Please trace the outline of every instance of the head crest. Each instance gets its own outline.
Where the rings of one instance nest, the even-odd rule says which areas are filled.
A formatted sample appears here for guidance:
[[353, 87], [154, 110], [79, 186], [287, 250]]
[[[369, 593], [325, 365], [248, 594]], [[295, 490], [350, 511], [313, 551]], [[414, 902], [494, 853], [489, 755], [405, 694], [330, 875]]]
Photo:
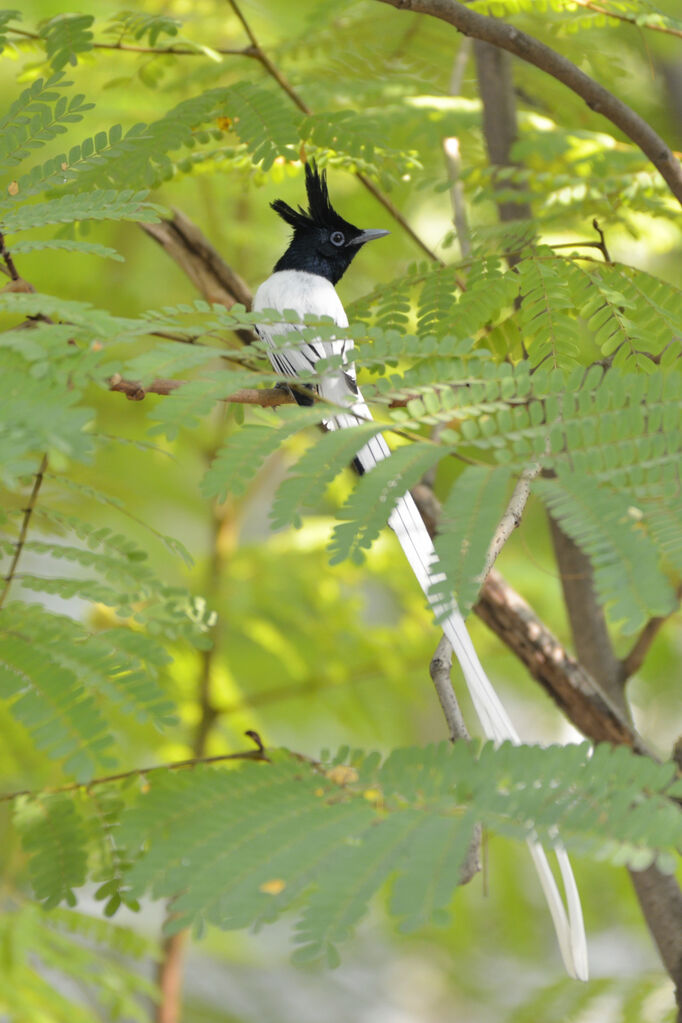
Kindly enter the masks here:
[[308, 209], [307, 213], [300, 205], [296, 210], [279, 198], [271, 203], [271, 208], [287, 223], [296, 230], [309, 228], [315, 226], [323, 227], [340, 218], [331, 205], [329, 198], [325, 171], [319, 172], [315, 160], [305, 163], [305, 179], [308, 202]]

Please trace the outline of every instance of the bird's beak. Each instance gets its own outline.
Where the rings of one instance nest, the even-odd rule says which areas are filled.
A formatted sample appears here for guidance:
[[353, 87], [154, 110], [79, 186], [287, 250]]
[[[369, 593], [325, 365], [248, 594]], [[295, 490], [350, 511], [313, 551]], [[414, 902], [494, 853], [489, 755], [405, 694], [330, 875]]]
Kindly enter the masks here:
[[365, 244], [365, 243], [388, 235], [390, 232], [386, 230], [373, 229], [363, 231], [347, 243], [352, 246], [359, 246]]

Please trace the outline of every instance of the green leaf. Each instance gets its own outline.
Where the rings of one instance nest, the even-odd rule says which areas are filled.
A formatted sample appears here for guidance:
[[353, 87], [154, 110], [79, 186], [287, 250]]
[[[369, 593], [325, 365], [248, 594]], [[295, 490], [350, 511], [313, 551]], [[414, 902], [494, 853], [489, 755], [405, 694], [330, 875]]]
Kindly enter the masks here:
[[220, 449], [201, 483], [201, 492], [206, 497], [214, 497], [223, 502], [229, 495], [238, 496], [244, 493], [268, 456], [278, 449], [288, 438], [302, 429], [319, 421], [319, 410], [307, 409], [286, 410], [282, 408], [268, 425], [248, 423]]
[[650, 617], [669, 614], [677, 604], [674, 591], [658, 564], [656, 549], [633, 515], [627, 496], [587, 478], [579, 478], [562, 471], [555, 480], [537, 480], [534, 487], [564, 530], [589, 557], [594, 572], [595, 586], [600, 602], [606, 605], [613, 620], [620, 623], [625, 632], [632, 633], [642, 627]]
[[345, 468], [349, 466], [357, 453], [368, 440], [382, 429], [380, 424], [371, 423], [326, 433], [301, 457], [277, 491], [271, 513], [273, 527], [277, 529], [287, 525], [301, 526], [301, 509], [316, 505], [328, 484]]
[[85, 883], [87, 866], [87, 835], [82, 818], [73, 799], [65, 795], [54, 795], [31, 805], [32, 813], [22, 826], [22, 840], [24, 847], [30, 855], [29, 864], [31, 882], [37, 898], [43, 902], [47, 908], [52, 908], [61, 901], [74, 902], [73, 888]]
[[396, 450], [359, 479], [351, 495], [337, 513], [337, 517], [344, 521], [335, 527], [329, 546], [331, 563], [335, 564], [347, 558], [357, 563], [362, 563], [365, 549], [369, 548], [386, 524], [399, 498], [418, 482], [422, 475], [431, 468], [442, 458], [443, 452], [439, 446], [425, 442], [413, 442]]
[[435, 546], [441, 568], [447, 578], [433, 586], [428, 599], [437, 604], [442, 602], [448, 605], [453, 588], [461, 614], [466, 617], [481, 587], [481, 576], [490, 544], [506, 506], [510, 473], [508, 467], [488, 468], [481, 465], [466, 468], [456, 480], [443, 504]]

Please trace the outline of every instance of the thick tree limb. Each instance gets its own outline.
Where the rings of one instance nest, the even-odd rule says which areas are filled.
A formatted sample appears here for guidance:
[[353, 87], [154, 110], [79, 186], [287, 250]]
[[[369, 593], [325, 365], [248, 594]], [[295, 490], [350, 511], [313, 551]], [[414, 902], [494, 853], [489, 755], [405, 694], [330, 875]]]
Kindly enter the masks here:
[[589, 559], [564, 532], [555, 520], [550, 516], [550, 527], [575, 649], [581, 664], [585, 665], [609, 699], [625, 716], [630, 717], [624, 693], [624, 676], [620, 660], [615, 656], [609, 635], [602, 606], [598, 603], [592, 582], [593, 576]]
[[[155, 223], [139, 223], [142, 230], [161, 246], [186, 274], [207, 302], [221, 304], [229, 309], [236, 303], [241, 303], [247, 309], [251, 309], [252, 293], [247, 284], [233, 268], [225, 262], [198, 227], [180, 211], [175, 209], [172, 218]], [[253, 341], [254, 335], [248, 329], [240, 329], [235, 332], [245, 344]]]
[[[474, 45], [478, 85], [483, 107], [483, 131], [490, 164], [501, 167], [516, 165], [511, 156], [511, 149], [517, 138], [517, 117], [510, 56], [501, 49], [476, 38]], [[530, 220], [532, 212], [528, 201], [515, 201], [507, 199], [497, 203], [500, 220], [504, 223], [516, 220]], [[512, 256], [509, 263], [514, 266], [519, 257]], [[505, 190], [509, 191], [510, 183], [505, 182]], [[512, 190], [519, 187], [511, 184]], [[496, 181], [495, 188], [500, 187]]]
[[537, 67], [561, 82], [583, 99], [590, 108], [603, 116], [622, 131], [651, 161], [665, 180], [674, 195], [682, 205], [682, 166], [664, 141], [651, 126], [625, 103], [583, 72], [571, 61], [540, 41], [503, 21], [477, 13], [456, 0], [378, 0], [398, 9], [426, 14], [447, 22], [464, 34], [492, 44]]
[[642, 871], [629, 870], [631, 880], [650, 931], [653, 936], [663, 962], [676, 987], [676, 994], [679, 1010], [678, 1021], [682, 1022], [682, 892], [676, 878], [672, 875], [663, 874], [654, 865]]
[[[596, 599], [592, 569], [588, 559], [564, 533], [555, 521], [550, 519], [554, 544], [561, 575], [574, 642], [582, 663], [596, 681], [598, 688], [613, 704], [624, 717], [630, 714], [624, 690], [625, 673], [622, 662], [615, 657], [603, 612]], [[660, 954], [663, 963], [676, 986], [676, 996], [680, 1023], [682, 1023], [682, 891], [675, 877], [663, 873], [654, 865], [643, 871], [628, 870], [645, 919]], [[644, 751], [633, 745], [638, 752]]]
[[580, 662], [573, 658], [558, 639], [538, 617], [526, 602], [494, 569], [484, 585], [474, 611], [522, 662], [576, 728], [593, 741], [627, 745], [640, 754], [652, 755], [643, 741], [617, 705], [610, 700]]

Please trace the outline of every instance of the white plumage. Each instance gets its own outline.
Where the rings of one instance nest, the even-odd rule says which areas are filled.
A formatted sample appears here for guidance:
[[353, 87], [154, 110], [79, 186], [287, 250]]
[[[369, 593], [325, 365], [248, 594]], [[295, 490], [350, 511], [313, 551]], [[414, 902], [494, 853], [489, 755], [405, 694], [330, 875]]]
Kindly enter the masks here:
[[[518, 744], [520, 739], [507, 713], [483, 670], [454, 599], [447, 607], [435, 606], [429, 592], [434, 582], [443, 578], [431, 538], [409, 492], [399, 499], [388, 520], [397, 537], [421, 587], [436, 613], [448, 612], [441, 626], [459, 662], [485, 735], [499, 743], [508, 740]], [[372, 419], [371, 414], [356, 385], [354, 367], [348, 358], [353, 346], [352, 339], [307, 343], [282, 348], [285, 335], [299, 331], [295, 324], [281, 323], [256, 328], [259, 335], [271, 349], [270, 359], [276, 371], [284, 376], [300, 377], [315, 367], [319, 359], [342, 355], [345, 367], [324, 372], [315, 382], [318, 392], [325, 400], [349, 410], [336, 412], [323, 420], [328, 430], [341, 429]], [[551, 913], [565, 966], [571, 976], [585, 981], [588, 976], [587, 952], [580, 900], [568, 857], [562, 846], [556, 846], [556, 854], [566, 896], [566, 909], [551, 871], [544, 849], [535, 841], [528, 844]], [[329, 316], [341, 327], [349, 326], [347, 317], [333, 284], [323, 276], [297, 270], [281, 270], [274, 273], [259, 287], [254, 300], [253, 310], [294, 310], [298, 315]], [[360, 449], [357, 458], [364, 471], [370, 471], [380, 461], [391, 455], [384, 437], [378, 434]]]

